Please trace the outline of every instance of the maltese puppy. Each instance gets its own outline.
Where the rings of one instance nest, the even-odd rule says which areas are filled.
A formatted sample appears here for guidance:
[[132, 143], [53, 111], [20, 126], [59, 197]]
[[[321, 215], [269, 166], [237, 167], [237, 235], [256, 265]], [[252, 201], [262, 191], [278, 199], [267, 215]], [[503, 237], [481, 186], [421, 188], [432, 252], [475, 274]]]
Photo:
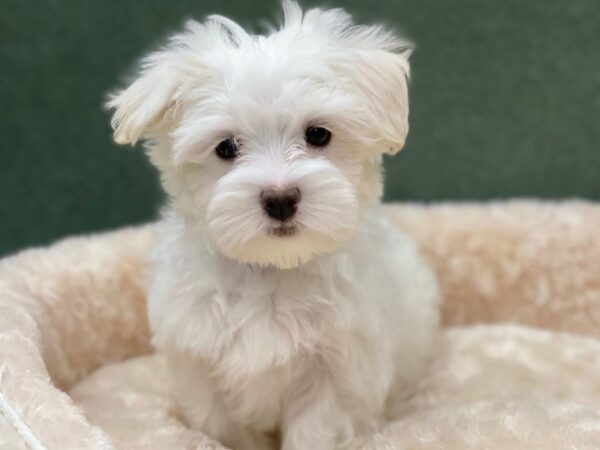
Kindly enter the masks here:
[[419, 256], [415, 244], [389, 221], [379, 202], [382, 194], [382, 155], [400, 150], [408, 133], [409, 44], [380, 26], [355, 26], [345, 11], [314, 9], [303, 12], [295, 3], [285, 1], [283, 26], [255, 36], [227, 18], [212, 15], [205, 23], [189, 22], [185, 31], [172, 37], [166, 46], [144, 58], [136, 81], [109, 99], [116, 142], [132, 144], [142, 138], [170, 199], [152, 256], [148, 309], [154, 344], [166, 357], [174, 378], [174, 391], [186, 424], [235, 449], [328, 450], [346, 448], [355, 436], [374, 430], [384, 417], [390, 394], [399, 399], [420, 374], [433, 340], [438, 321], [438, 289], [432, 272]]

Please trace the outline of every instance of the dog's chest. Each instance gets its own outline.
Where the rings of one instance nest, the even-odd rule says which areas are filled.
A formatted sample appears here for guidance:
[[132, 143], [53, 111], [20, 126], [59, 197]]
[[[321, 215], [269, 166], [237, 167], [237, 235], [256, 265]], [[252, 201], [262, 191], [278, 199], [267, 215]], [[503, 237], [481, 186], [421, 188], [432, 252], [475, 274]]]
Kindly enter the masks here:
[[316, 277], [307, 276], [299, 277], [251, 273], [234, 280], [234, 285], [229, 284], [220, 290], [225, 307], [220, 320], [221, 328], [220, 332], [222, 346], [220, 354], [215, 362], [220, 370], [248, 375], [287, 363], [299, 354], [309, 354], [314, 352], [326, 323], [332, 324], [335, 290]]
[[240, 420], [261, 429], [269, 429], [275, 426], [280, 415], [281, 405], [296, 380], [323, 343], [324, 329], [335, 322], [332, 298], [335, 291], [327, 288], [317, 279], [306, 278], [301, 280], [290, 278], [275, 279], [251, 276], [238, 281], [238, 285], [223, 292], [228, 306], [222, 321], [222, 342], [219, 354], [212, 362], [216, 381], [230, 412]]

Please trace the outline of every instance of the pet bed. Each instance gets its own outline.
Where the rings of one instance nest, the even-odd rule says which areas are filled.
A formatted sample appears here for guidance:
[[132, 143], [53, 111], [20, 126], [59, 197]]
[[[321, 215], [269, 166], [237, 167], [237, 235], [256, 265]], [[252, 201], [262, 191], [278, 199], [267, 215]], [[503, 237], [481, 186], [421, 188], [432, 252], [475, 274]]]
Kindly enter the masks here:
[[[483, 205], [463, 204], [433, 206], [393, 205], [387, 209], [399, 225], [414, 235], [439, 275], [444, 297], [443, 313], [444, 327], [430, 370], [397, 419], [383, 427], [378, 433], [356, 440], [356, 449], [600, 449], [600, 205], [583, 202], [544, 203], [531, 200]], [[151, 354], [142, 280], [142, 256], [153, 240], [153, 225], [86, 237], [69, 238], [46, 249], [28, 250], [0, 261], [0, 449], [223, 449], [200, 432], [185, 428], [169, 396], [169, 381], [162, 358]]]

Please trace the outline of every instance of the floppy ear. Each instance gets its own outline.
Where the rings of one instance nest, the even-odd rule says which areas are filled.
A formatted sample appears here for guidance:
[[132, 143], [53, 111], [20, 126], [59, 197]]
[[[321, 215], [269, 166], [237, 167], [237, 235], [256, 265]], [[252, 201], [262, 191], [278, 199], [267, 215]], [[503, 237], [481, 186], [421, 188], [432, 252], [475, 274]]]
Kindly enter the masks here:
[[376, 134], [375, 139], [381, 147], [383, 152], [395, 154], [403, 147], [409, 130], [408, 118], [409, 108], [408, 100], [409, 58], [413, 48], [408, 45], [396, 52], [387, 50], [358, 50], [353, 57], [353, 64], [351, 76], [353, 86], [362, 94], [367, 108], [364, 119]]
[[220, 16], [211, 16], [206, 23], [200, 23], [192, 20], [187, 22], [184, 31], [171, 37], [167, 45], [161, 50], [150, 55], [143, 60], [137, 79], [128, 87], [110, 96], [106, 106], [114, 111], [111, 122], [116, 142], [123, 144], [128, 143], [132, 144], [145, 135], [160, 131], [166, 126], [169, 116], [183, 99], [183, 93], [194, 86], [207, 81], [211, 76], [211, 72], [203, 60], [203, 55], [208, 51], [225, 51], [238, 46], [240, 42], [250, 39], [249, 35], [235, 22]]
[[361, 119], [374, 134], [370, 137], [380, 149], [382, 153], [396, 154], [404, 145], [408, 131], [408, 82], [410, 71], [408, 60], [413, 48], [407, 43], [397, 51], [384, 49], [357, 49], [348, 53], [341, 64], [342, 74], [348, 82], [351, 90], [360, 94], [364, 101], [364, 107], [361, 113]]
[[150, 56], [143, 61], [139, 76], [133, 83], [126, 88], [111, 95], [106, 105], [109, 109], [113, 109], [114, 113], [111, 122], [114, 132], [114, 140], [120, 144], [135, 144], [144, 134], [154, 131], [160, 126], [168, 111], [176, 102], [178, 88], [183, 84], [182, 73], [163, 56], [159, 53]]

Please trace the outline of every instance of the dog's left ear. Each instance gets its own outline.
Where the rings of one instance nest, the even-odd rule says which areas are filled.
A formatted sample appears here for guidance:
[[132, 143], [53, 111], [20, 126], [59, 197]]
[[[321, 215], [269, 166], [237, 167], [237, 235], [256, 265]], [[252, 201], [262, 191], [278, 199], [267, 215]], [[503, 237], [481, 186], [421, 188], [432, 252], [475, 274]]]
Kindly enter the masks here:
[[410, 73], [409, 58], [413, 50], [412, 46], [408, 44], [396, 51], [377, 49], [363, 49], [352, 51], [350, 64], [344, 70], [346, 78], [350, 80], [351, 88], [362, 95], [367, 109], [363, 111], [364, 115], [361, 119], [366, 121], [370, 129], [378, 135], [372, 137], [383, 153], [395, 154], [403, 147], [409, 130], [408, 117], [409, 110], [408, 97], [408, 82]]

